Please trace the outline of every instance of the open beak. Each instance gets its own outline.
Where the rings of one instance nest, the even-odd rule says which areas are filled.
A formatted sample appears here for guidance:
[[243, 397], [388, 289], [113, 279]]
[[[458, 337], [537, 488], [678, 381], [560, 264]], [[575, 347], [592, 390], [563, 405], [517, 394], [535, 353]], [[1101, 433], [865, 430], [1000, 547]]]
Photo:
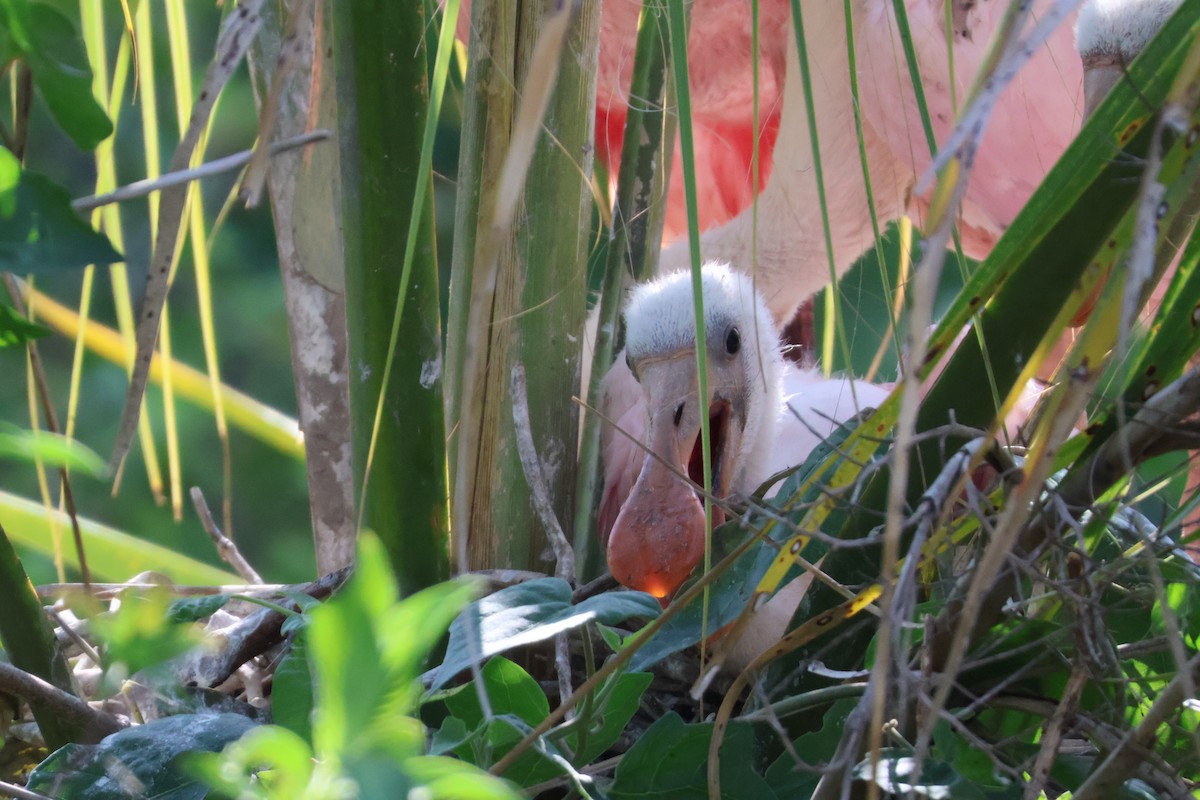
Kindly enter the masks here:
[[[608, 540], [607, 557], [610, 571], [621, 584], [663, 599], [674, 593], [703, 557], [705, 537], [704, 501], [692, 484], [703, 486], [703, 451], [700, 433], [701, 412], [709, 417], [713, 490], [715, 497], [726, 497], [730, 492], [745, 423], [743, 400], [722, 390], [720, 369], [709, 369], [711, 394], [702, 405], [697, 402], [695, 355], [690, 350], [642, 366], [641, 380], [650, 408], [648, 452], [633, 490], [619, 513]], [[714, 507], [713, 526], [724, 521], [723, 513]]]

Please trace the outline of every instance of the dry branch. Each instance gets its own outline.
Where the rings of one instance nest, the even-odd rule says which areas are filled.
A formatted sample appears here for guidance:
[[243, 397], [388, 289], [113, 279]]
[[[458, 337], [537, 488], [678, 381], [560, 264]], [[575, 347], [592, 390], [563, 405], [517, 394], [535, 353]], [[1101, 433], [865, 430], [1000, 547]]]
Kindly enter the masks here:
[[94, 709], [86, 702], [25, 671], [0, 661], [0, 689], [20, 697], [46, 710], [72, 726], [80, 728], [86, 737], [85, 741], [93, 743], [127, 726], [115, 716]]

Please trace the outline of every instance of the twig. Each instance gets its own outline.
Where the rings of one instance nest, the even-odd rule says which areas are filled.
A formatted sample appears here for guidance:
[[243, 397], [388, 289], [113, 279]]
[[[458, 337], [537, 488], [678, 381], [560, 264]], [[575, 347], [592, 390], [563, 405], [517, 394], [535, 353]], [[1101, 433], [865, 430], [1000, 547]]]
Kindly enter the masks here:
[[1159, 694], [1137, 728], [1127, 734], [1118, 745], [1073, 795], [1074, 800], [1095, 800], [1112, 795], [1142, 764], [1155, 739], [1158, 728], [1174, 715], [1180, 712], [1181, 705], [1187, 697], [1187, 686], [1194, 683], [1200, 675], [1200, 654], [1196, 654]]
[[[285, 615], [273, 609], [263, 609], [237, 623], [223, 633], [224, 642], [216, 652], [204, 652], [189, 658], [179, 669], [180, 683], [211, 688], [223, 683], [242, 665], [281, 640], [281, 629]], [[325, 599], [338, 589], [350, 575], [352, 567], [345, 567], [297, 589], [316, 599]]]
[[556, 557], [556, 576], [564, 578], [574, 587], [575, 579], [574, 552], [556, 517], [542, 465], [533, 438], [530, 420], [525, 373], [522, 364], [516, 363], [512, 367], [510, 385], [513, 419], [519, 458], [527, 482], [530, 488], [532, 502]]
[[[531, 491], [531, 500], [556, 557], [555, 577], [564, 578], [573, 589], [576, 581], [573, 548], [562, 529], [556, 516], [542, 465], [534, 442], [530, 420], [525, 372], [521, 363], [513, 363], [510, 384], [513, 421], [518, 453], [524, 474]], [[555, 659], [560, 698], [564, 700], [572, 694], [568, 635], [564, 632], [555, 636]]]
[[1044, 729], [1041, 742], [1041, 748], [1030, 774], [1030, 779], [1025, 788], [1024, 800], [1036, 800], [1041, 794], [1049, 777], [1051, 768], [1058, 753], [1067, 720], [1074, 716], [1078, 702], [1089, 677], [1087, 673], [1077, 667], [1072, 671], [1061, 700]]
[[[302, 589], [310, 584], [276, 584], [184, 585], [165, 585], [174, 596], [203, 596], [219, 594], [237, 594], [253, 596], [264, 596]], [[98, 599], [109, 599], [128, 589], [148, 589], [147, 583], [124, 582], [122, 583], [53, 583], [36, 586], [35, 590], [40, 599], [54, 599], [71, 592], [86, 591]]]
[[48, 711], [61, 720], [83, 731], [83, 736], [90, 742], [97, 742], [104, 737], [127, 726], [122, 721], [113, 715], [95, 709], [83, 700], [60, 689], [48, 682], [7, 663], [0, 662], [0, 688]]
[[19, 800], [54, 800], [53, 798], [31, 791], [11, 783], [0, 781], [0, 795], [16, 798]]
[[256, 144], [238, 194], [248, 207], [256, 207], [260, 201], [267, 174], [268, 150], [266, 144], [275, 128], [278, 117], [286, 79], [297, 63], [303, 59], [306, 44], [311, 46], [312, 40], [306, 29], [313, 25], [312, 10], [313, 0], [301, 0], [293, 6], [287, 21], [269, 90], [261, 110]]
[[234, 568], [237, 573], [251, 584], [259, 585], [263, 584], [262, 578], [243, 556], [234, 542], [223, 534], [218, 527], [199, 487], [192, 487], [190, 493], [196, 511], [204, 529], [213, 541], [222, 560]]
[[65, 635], [69, 639], [97, 666], [102, 664], [101, 656], [93, 646], [83, 638], [77, 630], [66, 622], [54, 608], [46, 607], [44, 611]]
[[[154, 192], [238, 169], [250, 162], [254, 151], [250, 149], [204, 163], [196, 167], [170, 172], [153, 179], [145, 179], [121, 187], [109, 193], [84, 197], [73, 200], [71, 204], [73, 209], [82, 213], [102, 206], [141, 198]], [[318, 129], [303, 134], [278, 141], [270, 145], [269, 151], [271, 156], [331, 138], [331, 131]]]
[[[116, 472], [123, 462], [135, 435], [160, 327], [162, 312], [170, 286], [170, 273], [180, 235], [189, 192], [187, 185], [171, 187], [160, 196], [158, 232], [148, 272], [145, 292], [137, 323], [135, 356], [109, 466]], [[221, 90], [237, 68], [262, 25], [261, 9], [265, 0], [244, 0], [228, 17], [217, 41], [213, 58], [192, 111], [188, 126], [174, 152], [170, 165], [170, 172], [182, 171], [187, 167], [207, 125]]]

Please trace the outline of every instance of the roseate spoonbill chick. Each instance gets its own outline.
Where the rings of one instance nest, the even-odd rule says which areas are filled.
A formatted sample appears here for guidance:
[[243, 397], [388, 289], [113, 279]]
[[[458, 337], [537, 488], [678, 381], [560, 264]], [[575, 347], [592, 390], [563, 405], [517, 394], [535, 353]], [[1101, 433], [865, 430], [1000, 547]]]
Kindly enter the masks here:
[[883, 388], [849, 379], [827, 379], [784, 362], [771, 312], [748, 276], [722, 264], [708, 264], [702, 270], [708, 395], [699, 397], [691, 274], [680, 271], [635, 288], [626, 307], [626, 362], [641, 389], [634, 397], [607, 398], [608, 404], [629, 406], [618, 424], [645, 446], [638, 447], [622, 437], [611, 437], [605, 449], [606, 482], [601, 517], [602, 534], [614, 518], [607, 541], [608, 564], [614, 577], [623, 584], [664, 599], [674, 592], [703, 557], [705, 522], [702, 500], [692, 484], [702, 484], [701, 418], [706, 415], [710, 423], [712, 491], [719, 498], [756, 489], [765, 478], [787, 467], [798, 465], [836, 425], [865, 406], [876, 406], [887, 394]]
[[1080, 10], [1076, 23], [1076, 43], [1084, 70], [1085, 111], [1089, 115], [1123, 74], [1128, 66], [1178, 7], [1183, 0], [1089, 0]]

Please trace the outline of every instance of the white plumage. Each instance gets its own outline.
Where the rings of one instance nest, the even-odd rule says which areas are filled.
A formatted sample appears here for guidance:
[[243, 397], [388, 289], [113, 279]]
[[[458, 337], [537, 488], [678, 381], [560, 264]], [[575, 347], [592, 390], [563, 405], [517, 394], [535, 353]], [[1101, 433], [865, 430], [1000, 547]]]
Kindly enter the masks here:
[[[691, 275], [686, 272], [673, 273], [634, 290], [626, 309], [628, 365], [620, 361], [608, 378], [607, 411], [624, 408], [617, 422], [630, 436], [606, 431], [604, 448], [606, 480], [600, 530], [608, 533], [609, 565], [621, 583], [665, 597], [692, 571], [703, 551], [704, 521], [701, 501], [690, 485], [664, 465], [664, 461], [699, 484], [701, 478], [699, 432], [701, 414], [709, 415], [712, 432], [713, 491], [718, 496], [751, 492], [771, 474], [801, 463], [837, 424], [865, 406], [877, 406], [887, 395], [886, 389], [863, 382], [822, 376], [784, 362], [768, 309], [749, 277], [722, 264], [708, 264], [702, 270], [709, 396], [699, 400], [695, 364], [695, 335]], [[633, 379], [629, 365], [640, 380], [637, 392], [628, 391]]]

